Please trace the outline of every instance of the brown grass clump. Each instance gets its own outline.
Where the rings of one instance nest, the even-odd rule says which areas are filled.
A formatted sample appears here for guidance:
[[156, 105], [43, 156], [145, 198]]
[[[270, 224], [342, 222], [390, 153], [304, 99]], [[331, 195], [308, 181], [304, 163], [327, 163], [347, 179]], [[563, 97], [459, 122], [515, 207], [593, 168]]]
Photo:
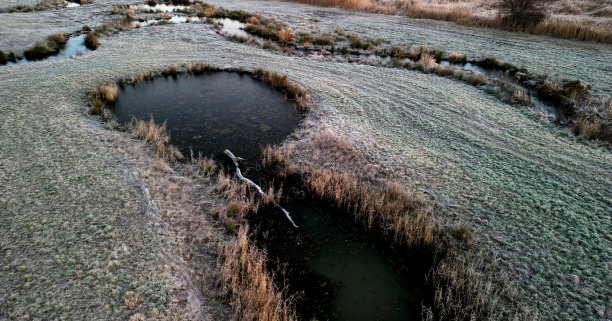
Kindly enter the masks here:
[[160, 12], [159, 11], [158, 16], [159, 18], [167, 20], [169, 20], [173, 17], [171, 15], [166, 13]]
[[260, 20], [257, 17], [253, 16], [252, 17], [248, 19], [248, 22], [254, 25], [258, 25], [260, 24]]
[[100, 45], [100, 42], [98, 38], [94, 32], [88, 32], [85, 38], [85, 45], [88, 49], [92, 50], [96, 50]]
[[296, 95], [295, 98], [295, 105], [298, 112], [303, 113], [309, 112], [311, 108], [310, 100], [308, 95]]
[[134, 291], [127, 291], [123, 297], [124, 303], [128, 309], [132, 309], [136, 306], [138, 302], [138, 298]]
[[68, 39], [63, 33], [59, 32], [48, 37], [48, 40], [50, 44], [54, 44], [57, 48], [59, 48], [63, 47], [66, 43]]
[[[410, 244], [424, 244], [431, 245], [434, 226], [433, 221], [425, 222], [431, 211], [422, 195], [410, 190], [395, 182], [388, 182], [379, 190], [369, 188], [353, 176], [346, 173], [325, 169], [318, 169], [308, 175], [306, 180], [309, 190], [322, 199], [332, 201], [339, 206], [346, 209], [367, 222], [370, 227], [376, 222], [383, 225], [385, 229], [393, 226], [402, 228], [396, 229], [395, 239], [403, 238]], [[411, 233], [404, 233], [406, 228], [410, 226], [409, 222], [403, 218], [409, 212], [410, 221], [418, 222], [421, 227], [418, 232], [411, 228]]]
[[146, 319], [146, 317], [141, 313], [136, 313], [130, 317], [128, 321], [145, 321]]
[[110, 103], [114, 103], [116, 99], [117, 92], [117, 88], [116, 84], [114, 84], [106, 83], [106, 84], [99, 87], [98, 89], [98, 93], [99, 93], [101, 98]]
[[436, 65], [436, 59], [426, 54], [424, 55], [422, 55], [418, 62], [418, 64], [422, 65], [424, 68], [428, 69]]
[[463, 63], [467, 62], [467, 60], [466, 55], [458, 53], [452, 52], [451, 52], [449, 56], [448, 61], [451, 63]]
[[227, 246], [225, 252], [225, 261], [222, 267], [222, 281], [224, 289], [231, 294], [231, 301], [234, 308], [236, 318], [241, 320], [284, 321], [296, 320], [295, 312], [291, 309], [289, 302], [285, 300], [274, 284], [266, 268], [266, 254], [258, 250], [248, 241], [248, 227], [240, 227], [238, 230], [237, 239]]
[[158, 156], [171, 162], [184, 158], [183, 157], [180, 152], [173, 146], [169, 144], [170, 140], [170, 137], [166, 130], [166, 122], [162, 123], [162, 125], [156, 125], [152, 117], [149, 121], [139, 120], [134, 117], [128, 127], [134, 138], [143, 140], [151, 144]]
[[215, 15], [215, 11], [214, 7], [207, 7], [204, 12], [205, 17], [209, 18], [213, 18]]
[[125, 12], [126, 19], [130, 20], [134, 20], [135, 14], [134, 10], [130, 9], [127, 9]]
[[198, 62], [191, 67], [191, 71], [195, 74], [201, 74], [205, 72], [217, 71], [219, 69], [209, 64], [205, 64], [201, 62]]
[[204, 157], [200, 154], [199, 153], [198, 158], [191, 157], [193, 164], [194, 162], [199, 170], [200, 174], [206, 177], [210, 177], [216, 170], [217, 166], [214, 160]]
[[291, 29], [281, 29], [279, 33], [279, 42], [283, 43], [281, 44], [286, 44], [286, 43], [295, 41], [295, 33], [292, 32]]
[[264, 168], [269, 167], [275, 167], [282, 178], [287, 177], [296, 173], [295, 169], [289, 165], [289, 160], [293, 151], [293, 144], [286, 147], [280, 148], [268, 145], [262, 149], [262, 164]]

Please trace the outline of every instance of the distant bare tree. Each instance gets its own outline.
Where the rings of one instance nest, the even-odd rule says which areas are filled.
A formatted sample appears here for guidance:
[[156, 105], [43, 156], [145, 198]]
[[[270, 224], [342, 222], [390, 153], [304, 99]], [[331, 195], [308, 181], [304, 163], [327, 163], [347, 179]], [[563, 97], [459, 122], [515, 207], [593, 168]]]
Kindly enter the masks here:
[[501, 15], [507, 20], [512, 23], [524, 25], [532, 25], [538, 23], [546, 18], [546, 4], [550, 1], [546, 0], [498, 0], [498, 7]]

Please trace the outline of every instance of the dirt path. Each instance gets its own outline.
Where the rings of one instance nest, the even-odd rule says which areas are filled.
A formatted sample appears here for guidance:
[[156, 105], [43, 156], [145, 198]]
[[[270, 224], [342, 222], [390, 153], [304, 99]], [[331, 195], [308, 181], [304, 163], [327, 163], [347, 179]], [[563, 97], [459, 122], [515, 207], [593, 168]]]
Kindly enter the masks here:
[[[204, 61], [222, 67], [264, 68], [286, 74], [312, 92], [314, 130], [324, 125], [348, 140], [388, 172], [397, 172], [401, 180], [437, 192], [446, 202], [459, 205], [445, 221], [468, 221], [487, 245], [497, 249], [508, 271], [526, 293], [525, 300], [546, 319], [598, 320], [610, 304], [611, 215], [612, 211], [612, 157], [611, 152], [579, 143], [552, 126], [546, 126], [520, 108], [509, 106], [476, 88], [452, 80], [415, 72], [288, 57], [228, 41], [211, 32], [207, 25], [185, 24], [136, 29], [102, 39], [103, 45], [96, 51], [75, 59], [0, 68], [0, 169], [2, 205], [0, 232], [3, 247], [9, 246], [11, 254], [0, 259], [1, 264], [22, 276], [21, 265], [33, 268], [31, 275], [61, 275], [60, 271], [80, 262], [98, 261], [101, 269], [106, 269], [115, 248], [147, 237], [155, 239], [142, 216], [142, 196], [132, 187], [134, 182], [122, 174], [124, 155], [102, 143], [111, 133], [85, 113], [86, 93], [97, 83], [186, 62]], [[321, 15], [318, 24], [332, 30], [332, 23], [344, 21], [345, 27], [395, 39], [417, 36], [413, 28], [426, 32], [425, 26], [445, 24], [430, 22], [399, 23], [400, 18], [348, 13], [332, 9], [308, 9], [292, 4], [252, 1], [227, 5], [262, 12], [276, 10], [276, 17], [295, 22]], [[65, 274], [52, 283], [75, 291], [54, 291], [47, 300], [68, 305], [73, 312], [82, 301], [70, 301], [69, 297], [83, 297], [88, 302], [100, 302], [77, 312], [103, 318], [108, 306], [122, 301], [108, 294], [108, 271], [97, 281], [88, 279], [76, 287], [72, 274]], [[11, 313], [32, 313], [41, 307], [32, 305], [45, 282], [34, 279], [32, 288], [14, 290], [29, 281], [12, 281], [9, 293], [0, 293], [0, 305], [11, 305]], [[125, 268], [115, 282], [124, 289], [142, 273], [153, 275], [163, 285], [162, 275], [157, 270], [158, 259], [146, 254], [140, 258], [118, 258]], [[550, 50], [521, 51], [521, 44], [508, 40], [498, 58], [541, 60], [551, 67], [564, 64], [549, 60], [551, 56], [572, 60], [561, 55], [562, 41], [550, 40]], [[580, 54], [591, 62], [571, 63], [565, 72], [588, 75], [608, 57], [610, 48], [580, 43], [586, 50]], [[105, 231], [123, 236], [82, 244], [76, 241], [88, 234], [88, 226]], [[496, 31], [478, 31], [474, 39], [482, 39], [472, 52], [490, 51]], [[604, 71], [595, 86], [609, 91], [610, 71]], [[138, 250], [139, 254], [161, 251], [153, 241]], [[57, 313], [67, 315], [61, 307], [55, 306]], [[540, 48], [532, 37], [528, 42]], [[90, 216], [102, 223], [90, 223]], [[591, 54], [599, 49], [604, 55]], [[58, 239], [67, 241], [55, 246]], [[35, 239], [38, 232], [45, 238]]]

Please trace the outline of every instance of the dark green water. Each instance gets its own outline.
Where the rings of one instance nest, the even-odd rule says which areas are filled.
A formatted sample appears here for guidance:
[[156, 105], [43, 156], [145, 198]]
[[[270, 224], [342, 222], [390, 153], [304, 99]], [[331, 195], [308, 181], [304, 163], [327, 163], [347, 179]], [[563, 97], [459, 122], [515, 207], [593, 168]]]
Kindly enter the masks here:
[[264, 244], [272, 261], [289, 262], [284, 272], [289, 282], [290, 290], [303, 291], [303, 298], [297, 303], [297, 309], [303, 319], [332, 320], [405, 320], [419, 320], [420, 305], [419, 284], [422, 280], [421, 274], [414, 275], [408, 266], [418, 262], [410, 262], [410, 257], [399, 258], [381, 242], [364, 232], [355, 222], [340, 214], [330, 210], [316, 209], [312, 206], [302, 204], [289, 209], [299, 229], [292, 229], [285, 223], [283, 215], [272, 210], [266, 214], [267, 218], [260, 226], [259, 240]]
[[279, 143], [292, 133], [299, 120], [299, 116], [291, 102], [287, 101], [282, 93], [272, 89], [249, 76], [230, 72], [214, 72], [202, 75], [180, 75], [176, 77], [159, 77], [152, 81], [146, 81], [131, 85], [127, 85], [119, 89], [114, 111], [119, 123], [124, 124], [129, 122], [133, 116], [139, 119], [147, 120], [152, 116], [158, 125], [167, 120], [167, 128], [170, 132], [171, 143], [179, 148], [186, 156], [190, 148], [207, 156], [212, 156], [217, 160], [223, 160], [223, 150], [229, 149], [237, 156], [245, 158], [251, 165], [257, 160], [262, 146]]

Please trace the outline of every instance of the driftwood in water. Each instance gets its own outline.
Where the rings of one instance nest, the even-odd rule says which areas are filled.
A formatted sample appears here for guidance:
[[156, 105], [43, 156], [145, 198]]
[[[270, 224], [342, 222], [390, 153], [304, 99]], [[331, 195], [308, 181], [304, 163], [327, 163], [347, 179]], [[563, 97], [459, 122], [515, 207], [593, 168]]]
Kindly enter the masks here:
[[[236, 170], [236, 174], [238, 178], [249, 185], [257, 190], [261, 195], [264, 199], [268, 199], [268, 195], [262, 190], [260, 186], [259, 186], [249, 179], [243, 176], [239, 167], [239, 160], [243, 160], [235, 156], [230, 151], [226, 149], [223, 153], [226, 155], [232, 160], [235, 166]], [[272, 200], [275, 207], [279, 208], [285, 215], [292, 225], [297, 228], [297, 225], [293, 221], [291, 217], [289, 212]]]

